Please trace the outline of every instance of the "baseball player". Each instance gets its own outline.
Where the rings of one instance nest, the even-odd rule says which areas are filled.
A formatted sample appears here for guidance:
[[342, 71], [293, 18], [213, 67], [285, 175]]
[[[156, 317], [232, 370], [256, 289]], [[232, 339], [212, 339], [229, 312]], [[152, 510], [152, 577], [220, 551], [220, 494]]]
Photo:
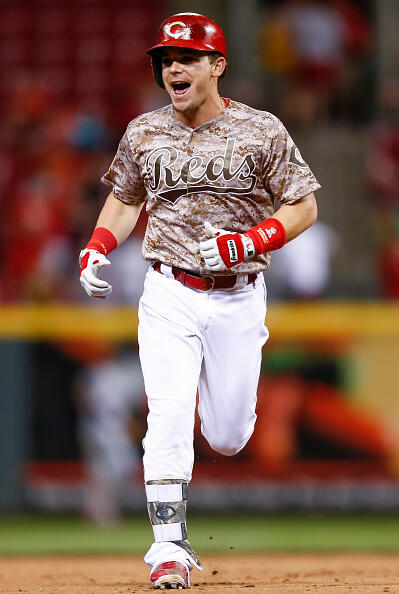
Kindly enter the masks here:
[[202, 433], [214, 450], [232, 456], [243, 448], [253, 432], [262, 347], [269, 336], [265, 326], [266, 292], [262, 271], [269, 267], [271, 253], [312, 225], [318, 213], [313, 192], [320, 187], [283, 125], [274, 115], [219, 96], [218, 84], [226, 69], [226, 41], [222, 29], [210, 19], [195, 13], [178, 13], [162, 22], [156, 44], [149, 49], [155, 80], [169, 95], [171, 104], [130, 121], [108, 172], [101, 179], [112, 188], [99, 217], [94, 234], [80, 256], [81, 283], [91, 297], [106, 298], [113, 288], [98, 274], [109, 262], [106, 256], [129, 236], [145, 203], [149, 219], [143, 244], [143, 256], [150, 264], [139, 305], [139, 350], [149, 408], [147, 432], [144, 441], [144, 473], [149, 515], [155, 539], [144, 560], [151, 568], [150, 580], [155, 588], [187, 588], [191, 567], [201, 568], [200, 560], [187, 540], [186, 517], [187, 492], [193, 465], [193, 432], [197, 387]]

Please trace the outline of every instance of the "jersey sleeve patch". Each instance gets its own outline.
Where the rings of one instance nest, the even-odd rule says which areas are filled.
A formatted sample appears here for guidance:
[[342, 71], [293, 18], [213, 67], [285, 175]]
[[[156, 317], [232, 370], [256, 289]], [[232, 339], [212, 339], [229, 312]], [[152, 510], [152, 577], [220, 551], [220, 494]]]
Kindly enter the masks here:
[[266, 162], [264, 174], [265, 186], [272, 196], [274, 200], [280, 204], [287, 204], [292, 203], [318, 189], [320, 186], [308, 165], [303, 159], [297, 147], [286, 129], [280, 121], [276, 119], [276, 131], [270, 146], [270, 153]]

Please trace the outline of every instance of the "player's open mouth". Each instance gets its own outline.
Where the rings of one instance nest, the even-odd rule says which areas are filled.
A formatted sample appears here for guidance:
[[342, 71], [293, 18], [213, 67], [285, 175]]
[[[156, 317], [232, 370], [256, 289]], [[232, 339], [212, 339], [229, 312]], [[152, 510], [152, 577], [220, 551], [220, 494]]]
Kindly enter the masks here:
[[184, 96], [187, 92], [190, 87], [190, 83], [184, 82], [181, 82], [177, 83], [173, 83], [172, 86], [175, 95], [179, 97]]

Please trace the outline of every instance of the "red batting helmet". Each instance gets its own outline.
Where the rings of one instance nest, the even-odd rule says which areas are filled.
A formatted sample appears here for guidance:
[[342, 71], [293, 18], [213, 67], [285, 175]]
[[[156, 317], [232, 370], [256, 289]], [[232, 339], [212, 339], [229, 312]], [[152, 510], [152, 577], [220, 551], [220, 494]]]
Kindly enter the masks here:
[[146, 51], [147, 54], [151, 55], [152, 59], [152, 65], [156, 82], [163, 88], [161, 60], [158, 50], [164, 47], [177, 47], [188, 48], [203, 51], [208, 53], [217, 52], [226, 58], [226, 41], [225, 36], [221, 28], [212, 20], [202, 15], [195, 13], [178, 13], [166, 19], [161, 25], [158, 32], [157, 43]]

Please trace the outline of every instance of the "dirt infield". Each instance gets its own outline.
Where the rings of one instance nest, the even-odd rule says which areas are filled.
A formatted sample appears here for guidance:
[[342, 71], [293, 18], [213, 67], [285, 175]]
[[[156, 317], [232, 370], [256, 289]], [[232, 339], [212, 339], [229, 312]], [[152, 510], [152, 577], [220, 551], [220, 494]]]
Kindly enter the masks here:
[[[274, 594], [280, 593], [315, 592], [340, 594], [348, 592], [359, 593], [399, 593], [399, 554], [331, 554], [309, 555], [286, 554], [242, 555], [234, 554], [203, 556], [204, 572], [192, 572], [192, 591], [233, 593], [247, 591], [255, 593], [266, 592]], [[0, 558], [0, 592], [7, 594], [21, 593], [26, 594], [122, 594], [151, 591], [148, 580], [148, 572], [141, 559], [125, 557], [65, 557], [33, 558]]]

